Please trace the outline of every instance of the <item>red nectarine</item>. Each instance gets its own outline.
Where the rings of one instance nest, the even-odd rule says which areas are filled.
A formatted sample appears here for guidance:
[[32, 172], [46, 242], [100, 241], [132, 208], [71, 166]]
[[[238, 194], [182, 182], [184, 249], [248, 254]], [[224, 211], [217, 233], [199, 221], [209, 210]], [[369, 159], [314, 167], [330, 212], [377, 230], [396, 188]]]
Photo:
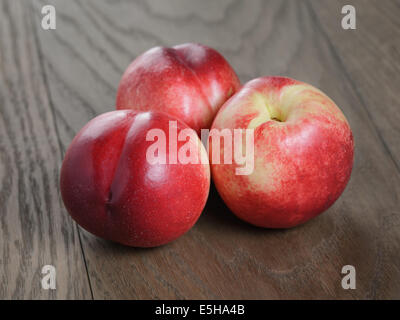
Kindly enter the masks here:
[[224, 57], [215, 50], [200, 44], [188, 43], [169, 48], [163, 47], [156, 47], [147, 51], [135, 59], [129, 66], [123, 75], [119, 85], [116, 101], [116, 109], [153, 110], [165, 112], [183, 121], [200, 134], [200, 129], [209, 129], [216, 112], [225, 101], [238, 90], [240, 83], [234, 71]]
[[[303, 223], [319, 214], [332, 205], [341, 194], [350, 178], [353, 162], [353, 135], [345, 116], [330, 98], [313, 86], [289, 78], [279, 77], [266, 77], [253, 80], [244, 85], [237, 93], [222, 106], [213, 123], [212, 129], [254, 129], [254, 171], [248, 175], [237, 175], [236, 170], [239, 164], [211, 164], [212, 176], [218, 191], [229, 208], [240, 218], [257, 226], [272, 228], [288, 228]], [[210, 140], [210, 151], [212, 148], [212, 140]], [[222, 148], [221, 157], [225, 154]]]
[[[60, 179], [62, 198], [69, 213], [78, 224], [95, 235], [127, 245], [141, 247], [151, 247], [161, 245], [171, 241], [182, 235], [192, 227], [200, 215], [208, 197], [210, 181], [210, 174], [206, 151], [194, 131], [181, 121], [177, 121], [166, 114], [155, 112], [137, 112], [130, 110], [122, 110], [105, 113], [93, 119], [76, 135], [66, 153], [62, 166]], [[154, 143], [146, 136], [150, 130], [155, 129], [165, 132], [165, 141], [168, 145], [171, 139], [169, 131], [171, 122], [175, 125], [178, 134], [184, 130], [191, 132], [196, 138], [185, 143], [193, 144], [200, 152], [191, 156], [205, 158], [207, 162], [186, 164], [150, 163], [147, 158], [147, 151]], [[168, 147], [157, 151], [159, 157], [168, 159], [171, 151]], [[184, 145], [185, 141], [175, 141], [178, 149]]]

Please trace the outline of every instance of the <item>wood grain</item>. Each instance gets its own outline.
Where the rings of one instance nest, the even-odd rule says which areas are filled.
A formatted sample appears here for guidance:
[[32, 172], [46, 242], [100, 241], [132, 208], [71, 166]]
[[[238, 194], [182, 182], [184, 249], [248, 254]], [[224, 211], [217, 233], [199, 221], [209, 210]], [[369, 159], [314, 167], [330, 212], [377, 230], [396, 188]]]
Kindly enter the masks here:
[[[48, 81], [43, 71], [42, 58], [37, 36], [32, 28], [33, 21], [28, 8], [22, 1], [0, 1], [0, 10], [0, 268], [0, 299], [34, 299], [91, 298], [90, 288], [76, 226], [66, 214], [58, 190], [58, 174], [62, 157], [52, 103], [48, 90]], [[55, 266], [57, 273], [57, 290], [43, 290], [41, 285], [42, 267], [49, 264]]]
[[400, 170], [400, 145], [398, 140], [400, 133], [400, 104], [398, 100], [398, 91], [400, 87], [400, 78], [398, 74], [400, 67], [400, 26], [398, 15], [400, 8], [399, 2], [391, 1], [385, 1], [384, 3], [374, 2], [367, 6], [357, 5], [357, 29], [349, 32], [340, 29], [331, 12], [340, 12], [340, 8], [347, 2], [343, 1], [331, 2], [326, 6], [317, 1], [313, 1], [313, 6], [319, 14], [318, 20], [325, 22], [319, 24], [329, 38], [335, 48], [346, 71], [346, 75], [370, 116], [376, 128], [381, 141], [396, 164], [398, 170]]
[[[342, 2], [314, 1], [256, 1], [222, 0], [192, 1], [176, 0], [126, 1], [41, 1], [23, 2], [2, 0], [1, 14], [0, 81], [0, 200], [1, 278], [5, 286], [0, 287], [0, 297], [25, 298], [82, 298], [109, 299], [173, 298], [268, 299], [375, 299], [400, 298], [400, 193], [398, 105], [398, 42], [395, 37], [400, 32], [398, 3], [389, 1], [377, 3], [356, 1], [358, 25], [357, 30], [345, 31], [340, 28]], [[342, 197], [326, 213], [304, 225], [290, 230], [265, 230], [246, 225], [231, 214], [212, 187], [209, 201], [198, 223], [185, 236], [170, 244], [156, 249], [138, 249], [125, 247], [99, 239], [76, 227], [63, 208], [58, 192], [58, 172], [63, 153], [78, 130], [91, 118], [113, 108], [117, 85], [124, 69], [137, 55], [155, 45], [172, 45], [189, 41], [203, 43], [218, 49], [233, 65], [243, 82], [258, 76], [276, 74], [290, 76], [316, 85], [336, 101], [348, 118], [355, 136], [356, 156], [352, 178]], [[43, 292], [38, 286], [38, 265], [52, 260], [61, 278], [54, 293]], [[53, 4], [57, 11], [57, 30], [43, 31], [40, 26], [40, 9], [45, 4]], [[347, 264], [355, 265], [357, 272], [357, 290], [343, 290], [341, 286], [341, 267]]]

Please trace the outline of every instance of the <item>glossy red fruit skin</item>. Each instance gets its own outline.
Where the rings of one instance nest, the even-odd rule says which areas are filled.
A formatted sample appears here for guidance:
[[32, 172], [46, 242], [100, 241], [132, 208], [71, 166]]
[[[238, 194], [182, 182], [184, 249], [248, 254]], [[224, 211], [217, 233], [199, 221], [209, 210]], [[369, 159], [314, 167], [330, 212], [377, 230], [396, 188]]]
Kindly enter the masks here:
[[[209, 164], [150, 164], [146, 159], [146, 150], [153, 141], [146, 141], [146, 134], [149, 129], [158, 128], [166, 133], [167, 147], [169, 140], [168, 124], [173, 118], [159, 112], [137, 112], [130, 110], [122, 110], [109, 112], [96, 117], [83, 127], [73, 140], [66, 153], [62, 166], [60, 180], [62, 198], [69, 213], [78, 224], [88, 231], [100, 237], [134, 247], [152, 247], [165, 244], [179, 237], [191, 228], [200, 216], [208, 196], [210, 181]], [[178, 131], [188, 127], [178, 120], [177, 125]], [[178, 142], [178, 147], [185, 142]], [[167, 160], [169, 152], [166, 148]]]
[[213, 118], [222, 104], [239, 89], [240, 85], [239, 79], [232, 68], [222, 55], [215, 50], [201, 44], [187, 43], [170, 48], [162, 47], [156, 47], [147, 51], [135, 59], [128, 67], [121, 79], [117, 93], [116, 104], [116, 109], [131, 109], [144, 111], [153, 110], [165, 112], [185, 122], [199, 134], [202, 128], [206, 129], [210, 128]]

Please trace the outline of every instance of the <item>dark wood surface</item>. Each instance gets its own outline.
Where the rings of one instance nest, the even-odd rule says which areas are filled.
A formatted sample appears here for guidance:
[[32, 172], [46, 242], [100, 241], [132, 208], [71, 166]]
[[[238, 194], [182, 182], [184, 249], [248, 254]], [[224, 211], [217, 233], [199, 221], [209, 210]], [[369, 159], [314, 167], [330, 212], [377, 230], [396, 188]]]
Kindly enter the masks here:
[[[347, 1], [245, 1], [233, 0], [181, 1], [177, 0], [127, 1], [46, 1], [0, 0], [0, 298], [69, 299], [211, 298], [296, 299], [375, 299], [400, 298], [400, 39], [400, 1], [351, 1], [357, 11], [357, 30], [341, 29], [341, 8]], [[259, 229], [241, 222], [230, 213], [213, 188], [205, 210], [194, 228], [175, 242], [156, 249], [138, 249], [126, 247], [96, 238], [77, 226], [68, 215], [61, 201], [58, 182], [62, 157], [73, 137], [88, 120], [101, 113], [113, 109], [117, 85], [125, 68], [138, 54], [156, 45], [169, 46], [186, 42], [200, 42], [218, 49], [231, 63], [243, 82], [262, 75], [284, 75], [308, 82], [320, 88], [336, 101], [349, 120], [355, 137], [355, 163], [350, 183], [341, 198], [327, 212], [302, 226], [287, 231]], [[57, 29], [45, 31], [41, 28], [41, 7], [46, 4], [54, 4], [57, 14]], [[41, 268], [47, 264], [55, 265], [57, 272], [57, 290], [41, 289]], [[354, 265], [357, 273], [357, 290], [345, 290], [341, 287], [342, 265]]]

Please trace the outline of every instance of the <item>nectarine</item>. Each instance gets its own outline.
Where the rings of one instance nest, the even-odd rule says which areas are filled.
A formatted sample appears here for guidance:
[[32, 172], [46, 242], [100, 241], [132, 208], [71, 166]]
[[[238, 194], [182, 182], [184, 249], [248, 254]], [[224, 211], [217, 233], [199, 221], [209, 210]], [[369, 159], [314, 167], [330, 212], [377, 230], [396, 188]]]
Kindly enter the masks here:
[[215, 115], [222, 104], [239, 89], [240, 83], [234, 71], [222, 55], [215, 50], [201, 44], [187, 43], [170, 48], [162, 47], [156, 47], [147, 51], [135, 59], [128, 67], [123, 75], [118, 88], [116, 103], [116, 109], [129, 109], [145, 111], [154, 110], [165, 112], [185, 122], [200, 135], [200, 129], [209, 129]]
[[[240, 218], [257, 226], [272, 228], [287, 228], [301, 224], [321, 213], [333, 204], [343, 191], [350, 178], [353, 162], [353, 136], [349, 124], [341, 111], [330, 98], [313, 86], [293, 79], [281, 77], [266, 77], [253, 80], [244, 85], [237, 93], [222, 106], [213, 123], [212, 129], [254, 129], [254, 171], [248, 175], [240, 175], [236, 173], [237, 163], [228, 164], [224, 163], [220, 164], [211, 163], [212, 177], [218, 191], [229, 208]], [[223, 157], [224, 147], [220, 152]], [[210, 150], [212, 147], [212, 140], [210, 140]]]
[[[157, 112], [137, 112], [130, 110], [123, 110], [105, 113], [93, 119], [76, 135], [66, 153], [62, 166], [60, 179], [62, 198], [69, 213], [78, 224], [95, 235], [127, 245], [139, 247], [154, 247], [170, 242], [183, 234], [191, 228], [199, 217], [208, 197], [210, 178], [209, 166], [206, 152], [195, 132], [182, 122], [176, 120], [165, 114]], [[176, 137], [169, 137], [170, 122], [174, 123], [178, 134], [184, 130], [192, 132], [196, 140], [176, 141], [177, 149], [163, 148], [158, 149], [158, 157], [169, 159], [170, 152], [174, 152], [184, 145], [191, 144], [199, 153], [192, 154], [192, 157], [204, 157], [206, 162], [199, 159], [198, 163], [177, 164], [150, 162], [147, 158], [148, 148], [154, 144], [148, 137], [148, 132], [153, 129], [165, 132], [166, 144]]]

